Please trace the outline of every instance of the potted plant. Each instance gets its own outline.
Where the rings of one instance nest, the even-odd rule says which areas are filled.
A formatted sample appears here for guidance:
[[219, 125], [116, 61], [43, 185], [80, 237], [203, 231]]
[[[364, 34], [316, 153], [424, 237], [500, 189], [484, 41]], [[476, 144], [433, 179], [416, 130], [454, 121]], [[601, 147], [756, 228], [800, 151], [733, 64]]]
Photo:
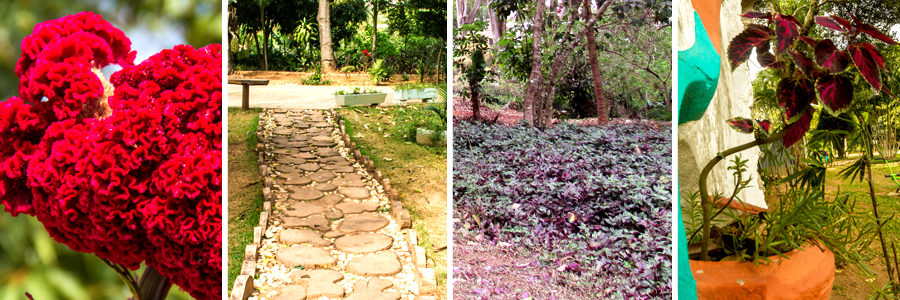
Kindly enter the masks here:
[[[816, 17], [814, 22], [846, 38], [839, 49], [831, 39], [811, 39], [796, 18], [778, 13], [750, 12], [742, 16], [764, 21], [765, 25], [751, 24], [732, 40], [728, 48], [728, 57], [733, 69], [747, 61], [755, 47], [759, 64], [763, 67], [772, 69], [780, 79], [775, 95], [785, 112], [783, 128], [772, 133], [772, 122], [737, 117], [727, 121], [730, 126], [744, 133], [757, 133], [756, 140], [721, 152], [708, 163], [700, 174], [698, 192], [687, 196], [693, 200], [685, 209], [693, 218], [685, 222], [690, 239], [698, 242], [688, 247], [696, 253], [689, 265], [697, 282], [698, 296], [705, 299], [825, 299], [829, 297], [834, 275], [834, 255], [844, 259], [849, 258], [848, 244], [858, 245], [861, 239], [854, 238], [872, 231], [857, 228], [861, 216], [852, 214], [852, 202], [841, 196], [832, 201], [825, 201], [823, 186], [825, 169], [821, 161], [803, 159], [811, 166], [782, 180], [778, 184], [791, 183], [791, 187], [769, 211], [751, 209], [734, 196], [751, 182], [744, 174], [746, 161], [736, 158], [730, 168], [734, 173], [736, 188], [729, 198], [717, 193], [711, 197], [707, 189], [707, 177], [714, 166], [729, 156], [751, 148], [780, 141], [787, 147], [802, 139], [809, 130], [814, 114], [828, 113], [835, 115], [849, 108], [853, 100], [854, 89], [850, 75], [858, 72], [875, 90], [890, 94], [881, 84], [880, 73], [885, 67], [883, 58], [874, 46], [858, 38], [865, 35], [892, 45], [898, 44], [874, 27], [855, 18], [851, 21], [833, 15]], [[734, 221], [715, 228], [713, 223], [723, 213]], [[811, 140], [826, 139], [832, 132], [819, 132]], [[740, 213], [727, 210], [723, 207], [737, 207], [750, 212]], [[741, 274], [736, 277], [727, 277], [723, 274]], [[801, 265], [815, 268], [801, 270]]]
[[446, 125], [447, 119], [446, 112], [446, 108], [442, 108], [432, 105], [428, 105], [425, 109], [433, 112], [438, 115], [439, 122], [430, 121], [425, 123], [423, 127], [416, 127], [416, 142], [423, 145], [429, 145], [433, 146], [446, 145]]
[[384, 102], [387, 94], [374, 89], [359, 87], [354, 87], [351, 91], [339, 90], [334, 93], [336, 103], [340, 106], [345, 106], [365, 104], [370, 104], [374, 106]]
[[410, 99], [423, 99], [424, 102], [427, 99], [434, 99], [437, 95], [437, 89], [430, 86], [432, 85], [420, 83], [410, 84], [412, 83], [405, 83], [397, 86], [395, 93], [394, 98], [403, 101]]

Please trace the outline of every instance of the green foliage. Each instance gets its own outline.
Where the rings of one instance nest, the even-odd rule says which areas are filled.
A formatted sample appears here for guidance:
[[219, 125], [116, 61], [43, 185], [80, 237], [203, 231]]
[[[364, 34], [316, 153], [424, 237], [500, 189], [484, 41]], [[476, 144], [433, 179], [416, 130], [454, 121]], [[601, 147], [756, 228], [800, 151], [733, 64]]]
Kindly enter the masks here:
[[363, 87], [353, 87], [352, 91], [339, 90], [334, 93], [334, 95], [352, 95], [367, 94], [382, 93], [379, 91], [374, 89]]
[[329, 85], [332, 81], [323, 78], [322, 70], [321, 65], [317, 65], [314, 73], [310, 77], [301, 79], [301, 82], [306, 85]]
[[380, 82], [389, 80], [392, 73], [390, 69], [385, 65], [383, 59], [378, 59], [369, 70], [368, 74], [369, 72], [372, 82], [376, 84]]

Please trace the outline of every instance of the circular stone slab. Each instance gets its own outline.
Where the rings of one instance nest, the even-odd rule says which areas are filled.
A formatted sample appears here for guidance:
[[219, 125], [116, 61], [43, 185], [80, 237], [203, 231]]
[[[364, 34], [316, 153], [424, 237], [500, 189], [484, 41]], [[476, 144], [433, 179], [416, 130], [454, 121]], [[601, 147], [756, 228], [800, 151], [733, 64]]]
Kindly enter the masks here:
[[289, 209], [285, 211], [285, 215], [293, 217], [306, 217], [314, 214], [323, 213], [327, 211], [326, 209], [318, 205], [311, 204], [306, 202], [302, 202], [291, 205]]
[[371, 254], [355, 258], [348, 263], [348, 270], [354, 274], [364, 276], [388, 276], [400, 272], [402, 266], [396, 253], [392, 251], [386, 251], [376, 254]]
[[328, 136], [315, 136], [309, 139], [313, 141], [316, 142], [334, 142], [334, 139]]
[[306, 291], [308, 299], [317, 299], [323, 296], [331, 298], [339, 298], [344, 296], [344, 291], [343, 287], [334, 283], [344, 278], [342, 273], [332, 270], [321, 270], [306, 271], [304, 270], [294, 270], [291, 274], [291, 278], [294, 283], [298, 283], [305, 282], [308, 287]]
[[334, 126], [330, 123], [324, 122], [318, 122], [320, 123], [316, 123], [310, 124], [314, 127], [321, 128], [329, 128]]
[[290, 174], [292, 175], [296, 175], [289, 178], [282, 183], [282, 184], [287, 185], [306, 185], [311, 183], [313, 181], [308, 178], [302, 176], [298, 174]]
[[273, 130], [273, 134], [284, 135], [291, 135], [293, 134], [293, 130], [287, 128], [281, 127], [280, 127]]
[[279, 294], [271, 298], [271, 300], [284, 300], [305, 299], [306, 297], [306, 293], [307, 287], [302, 285], [289, 285], [282, 288]]
[[336, 145], [336, 142], [332, 141], [326, 142], [320, 142], [319, 141], [311, 143], [312, 146], [317, 147], [332, 147]]
[[345, 187], [365, 187], [362, 176], [358, 174], [353, 173], [351, 174], [344, 174], [340, 177], [335, 178], [332, 183], [338, 186]]
[[320, 157], [325, 157], [340, 156], [340, 153], [336, 150], [332, 148], [322, 148], [317, 151], [316, 155]]
[[369, 190], [364, 187], [345, 187], [338, 190], [339, 193], [349, 198], [354, 199], [366, 199], [370, 197]]
[[315, 150], [317, 148], [311, 147], [305, 147], [297, 149], [299, 150], [297, 151], [301, 152], [311, 152]]
[[333, 210], [335, 211], [331, 211], [325, 214], [325, 217], [329, 219], [339, 219], [343, 217], [343, 213], [341, 211]]
[[339, 209], [345, 214], [357, 214], [361, 213], [365, 211], [371, 212], [376, 210], [380, 205], [376, 202], [368, 201], [364, 201], [361, 203], [345, 202], [335, 205], [335, 208]]
[[325, 195], [321, 192], [312, 189], [308, 189], [302, 188], [304, 189], [294, 189], [294, 193], [290, 195], [291, 199], [307, 201], [310, 200], [315, 200], [320, 198]]
[[335, 178], [336, 176], [333, 172], [324, 170], [318, 170], [320, 171], [314, 173], [309, 176], [309, 178], [317, 182], [322, 183], [329, 181]]
[[305, 164], [298, 165], [295, 167], [301, 170], [310, 172], [314, 172], [320, 169], [320, 168], [318, 164], [310, 163], [303, 163]]
[[334, 265], [336, 260], [325, 250], [318, 248], [306, 246], [296, 246], [279, 250], [276, 254], [276, 258], [290, 268], [297, 266], [302, 266], [305, 268], [312, 268], [318, 266], [325, 268], [328, 268]]
[[291, 155], [294, 157], [306, 159], [314, 159], [317, 157], [313, 154], [309, 153], [298, 153]]
[[388, 224], [388, 221], [380, 217], [368, 215], [364, 216], [359, 216], [346, 219], [338, 226], [338, 229], [342, 231], [347, 233], [360, 232], [366, 232], [375, 231], [384, 227]]
[[[336, 157], [330, 157], [324, 158], [320, 161], [338, 165], [349, 165], [349, 161], [345, 158], [338, 156]], [[346, 163], [347, 164], [342, 164], [342, 163]]]
[[322, 235], [314, 231], [306, 229], [287, 229], [282, 231], [279, 237], [279, 241], [284, 244], [290, 245], [295, 244], [308, 243], [319, 246], [328, 246], [332, 244], [332, 242], [328, 240], [322, 238]]
[[369, 253], [389, 249], [393, 242], [393, 238], [383, 234], [375, 233], [373, 234], [361, 234], [341, 237], [334, 241], [335, 248], [345, 252], [354, 253]]
[[314, 188], [319, 191], [324, 192], [329, 192], [334, 190], [338, 187], [334, 185], [329, 183], [319, 183], [321, 184], [317, 184]]
[[309, 128], [311, 126], [307, 123], [301, 122], [298, 121], [293, 124], [293, 127], [303, 129]]

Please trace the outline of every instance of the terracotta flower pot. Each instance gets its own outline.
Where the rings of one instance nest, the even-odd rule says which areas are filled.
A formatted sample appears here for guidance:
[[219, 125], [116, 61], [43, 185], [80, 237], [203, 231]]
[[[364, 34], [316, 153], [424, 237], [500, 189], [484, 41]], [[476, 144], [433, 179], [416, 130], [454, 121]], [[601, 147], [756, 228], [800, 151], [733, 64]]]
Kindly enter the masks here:
[[833, 253], [826, 248], [824, 252], [813, 244], [784, 254], [791, 259], [785, 259], [779, 256], [770, 256], [771, 263], [760, 262], [758, 267], [751, 262], [724, 262], [690, 261], [691, 270], [697, 283], [698, 299], [764, 299], [768, 300], [785, 299], [829, 299], [835, 275], [835, 265]]

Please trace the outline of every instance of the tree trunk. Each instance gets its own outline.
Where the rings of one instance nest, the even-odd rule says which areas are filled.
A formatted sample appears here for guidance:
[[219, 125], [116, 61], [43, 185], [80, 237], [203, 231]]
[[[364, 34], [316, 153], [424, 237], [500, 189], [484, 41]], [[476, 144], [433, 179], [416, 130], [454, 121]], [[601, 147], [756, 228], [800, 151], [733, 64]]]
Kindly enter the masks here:
[[[598, 120], [598, 125], [605, 125], [609, 123], [607, 103], [604, 92], [602, 82], [602, 76], [600, 72], [599, 63], [597, 55], [596, 44], [593, 27], [586, 30], [586, 37], [593, 80], [593, 83]], [[583, 17], [586, 23], [590, 18], [590, 0], [584, 0], [584, 4]]]
[[264, 64], [260, 41], [259, 42], [258, 36], [258, 32], [253, 32], [253, 34], [255, 45], [257, 49], [258, 58], [260, 66], [260, 69], [263, 69]]
[[533, 26], [534, 24], [533, 34], [532, 57], [532, 65], [531, 70], [527, 84], [524, 101], [524, 120], [530, 124], [534, 124], [535, 104], [536, 99], [542, 89], [544, 80], [542, 72], [542, 44], [544, 29], [544, 18], [545, 8], [544, 1], [540, 0], [536, 1], [537, 8], [534, 17]]
[[491, 29], [491, 37], [490, 42], [492, 46], [496, 45], [497, 41], [501, 38], [505, 30], [505, 19], [499, 17], [494, 10], [489, 9], [488, 12], [489, 21]]
[[373, 37], [371, 51], [370, 51], [373, 62], [375, 59], [376, 46], [377, 38], [378, 16], [378, 4], [379, 0], [374, 0], [373, 3]]
[[330, 9], [328, 0], [319, 0], [319, 6], [317, 20], [319, 27], [321, 65], [324, 72], [330, 72], [334, 71], [334, 59], [333, 48], [330, 19]]
[[267, 58], [268, 47], [269, 33], [269, 29], [265, 17], [264, 7], [260, 6], [261, 18], [261, 23], [263, 26], [264, 39], [263, 40], [263, 62], [262, 66], [264, 70], [268, 71]]

